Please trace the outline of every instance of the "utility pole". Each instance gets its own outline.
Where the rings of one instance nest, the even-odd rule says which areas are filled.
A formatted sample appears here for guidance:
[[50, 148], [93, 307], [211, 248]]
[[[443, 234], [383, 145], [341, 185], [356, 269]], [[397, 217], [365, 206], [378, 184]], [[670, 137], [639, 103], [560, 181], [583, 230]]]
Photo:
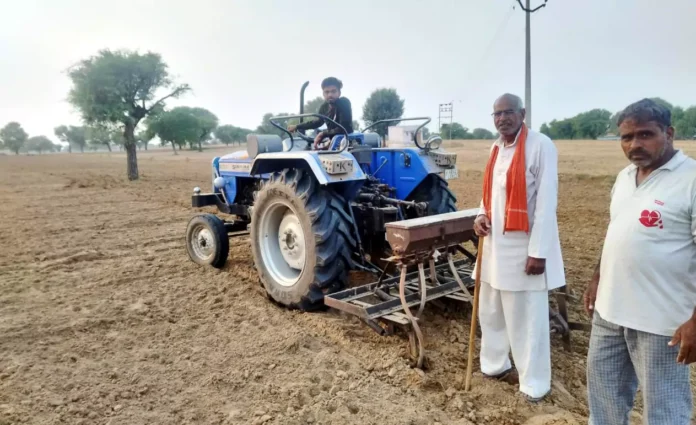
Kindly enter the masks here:
[[450, 118], [449, 135], [449, 139], [451, 139], [452, 129], [453, 106], [453, 102], [444, 104], [439, 104], [438, 127], [438, 133], [442, 132], [441, 131], [441, 122], [442, 118]]
[[530, 18], [531, 14], [546, 6], [548, 0], [544, 0], [544, 4], [540, 5], [532, 10], [530, 6], [530, 0], [526, 0], [526, 7], [522, 5], [522, 0], [517, 0], [517, 1], [522, 9], [526, 14], [526, 47], [525, 93], [526, 125], [530, 128], [532, 128], [532, 113], [531, 90], [531, 37]]

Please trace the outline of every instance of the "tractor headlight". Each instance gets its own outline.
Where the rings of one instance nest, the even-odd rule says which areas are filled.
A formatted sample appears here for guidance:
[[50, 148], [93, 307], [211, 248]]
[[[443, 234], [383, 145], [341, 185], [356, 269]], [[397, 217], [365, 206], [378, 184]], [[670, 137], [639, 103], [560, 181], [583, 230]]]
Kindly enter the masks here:
[[441, 137], [436, 135], [434, 135], [429, 138], [428, 139], [425, 146], [427, 150], [434, 150], [439, 149], [443, 141]]
[[222, 177], [216, 177], [213, 182], [213, 185], [218, 189], [222, 189], [225, 185], [225, 179]]

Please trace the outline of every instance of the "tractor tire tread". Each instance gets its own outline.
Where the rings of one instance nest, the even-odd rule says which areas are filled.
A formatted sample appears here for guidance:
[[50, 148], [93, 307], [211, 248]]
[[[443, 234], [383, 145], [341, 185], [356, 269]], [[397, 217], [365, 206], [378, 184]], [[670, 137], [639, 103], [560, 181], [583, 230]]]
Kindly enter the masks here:
[[[291, 309], [298, 309], [304, 311], [315, 311], [325, 308], [323, 301], [325, 295], [342, 290], [347, 286], [347, 276], [352, 264], [351, 256], [357, 245], [350, 231], [353, 227], [350, 217], [345, 211], [343, 198], [318, 184], [312, 174], [302, 169], [288, 169], [272, 174], [269, 180], [265, 182], [261, 190], [266, 186], [280, 183], [289, 186], [304, 204], [312, 226], [312, 235], [307, 236], [314, 238], [316, 254], [316, 264], [314, 268], [314, 277], [306, 294], [297, 302], [285, 306]], [[264, 278], [261, 272], [262, 282]]]

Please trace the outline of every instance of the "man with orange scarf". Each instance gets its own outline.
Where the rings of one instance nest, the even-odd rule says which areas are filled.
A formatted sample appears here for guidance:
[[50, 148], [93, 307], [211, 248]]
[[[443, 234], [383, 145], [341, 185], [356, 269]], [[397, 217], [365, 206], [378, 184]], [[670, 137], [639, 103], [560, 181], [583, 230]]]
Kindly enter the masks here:
[[[493, 144], [484, 175], [483, 194], [480, 213], [474, 225], [477, 235], [485, 237], [484, 242], [479, 299], [479, 318], [482, 334], [480, 358], [482, 373], [487, 377], [511, 383], [519, 383], [520, 390], [530, 402], [539, 402], [551, 391], [550, 341], [548, 291], [566, 285], [556, 215], [558, 182], [557, 171], [557, 153], [554, 143], [546, 136], [530, 129], [524, 124], [525, 112], [521, 98], [507, 93], [494, 102], [494, 123], [501, 136]], [[509, 356], [511, 351], [517, 372], [513, 370]]]

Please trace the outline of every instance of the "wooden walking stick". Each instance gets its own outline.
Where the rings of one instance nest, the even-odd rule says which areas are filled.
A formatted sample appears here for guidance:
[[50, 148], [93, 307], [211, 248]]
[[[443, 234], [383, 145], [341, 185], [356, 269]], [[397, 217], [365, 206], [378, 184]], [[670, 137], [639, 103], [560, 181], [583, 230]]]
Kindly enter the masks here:
[[481, 273], [482, 265], [484, 236], [479, 236], [476, 264], [476, 270], [474, 294], [473, 306], [470, 331], [469, 342], [465, 387], [465, 391], [469, 391], [470, 389], [472, 374], [472, 367], [474, 355], [475, 340], [477, 321], [479, 302], [479, 294]]

